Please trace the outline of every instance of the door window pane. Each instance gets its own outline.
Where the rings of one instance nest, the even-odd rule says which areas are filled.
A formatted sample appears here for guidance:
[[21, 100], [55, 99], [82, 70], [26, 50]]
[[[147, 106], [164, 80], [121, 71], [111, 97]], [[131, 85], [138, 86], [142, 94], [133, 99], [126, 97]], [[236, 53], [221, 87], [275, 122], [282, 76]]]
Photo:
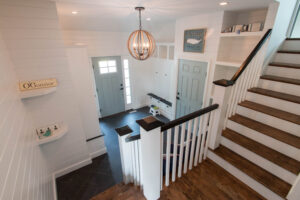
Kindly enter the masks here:
[[116, 61], [114, 60], [109, 60], [107, 61], [99, 61], [99, 68], [100, 74], [113, 73], [117, 72], [117, 70]]

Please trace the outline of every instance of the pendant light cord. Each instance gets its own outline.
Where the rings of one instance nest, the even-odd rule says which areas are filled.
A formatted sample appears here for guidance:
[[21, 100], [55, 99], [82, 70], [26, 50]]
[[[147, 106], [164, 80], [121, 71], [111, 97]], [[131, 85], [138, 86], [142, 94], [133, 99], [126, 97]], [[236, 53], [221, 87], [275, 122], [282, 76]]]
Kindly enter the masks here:
[[141, 17], [141, 9], [139, 9], [139, 29], [142, 30]]

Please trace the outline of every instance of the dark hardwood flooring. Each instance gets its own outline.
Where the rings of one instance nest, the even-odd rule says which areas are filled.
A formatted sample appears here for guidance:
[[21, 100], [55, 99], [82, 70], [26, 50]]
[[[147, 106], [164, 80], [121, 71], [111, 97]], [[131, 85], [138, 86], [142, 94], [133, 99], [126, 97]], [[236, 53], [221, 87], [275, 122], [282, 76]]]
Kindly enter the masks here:
[[[122, 126], [129, 125], [134, 132], [132, 134], [139, 134], [139, 125], [135, 121], [150, 115], [148, 107], [143, 107], [132, 113], [126, 112], [103, 118], [99, 120], [101, 130], [104, 135], [104, 139], [107, 150], [107, 154], [95, 158], [91, 164], [61, 177], [57, 178], [56, 182], [57, 186], [58, 200], [86, 200], [91, 198], [97, 194], [117, 184], [122, 182], [122, 174], [118, 138], [115, 129]], [[168, 122], [169, 120], [163, 116], [157, 116], [158, 119], [164, 122]]]
[[[230, 174], [211, 160], [208, 159], [200, 165], [194, 168], [186, 174], [179, 178], [168, 187], [164, 187], [159, 200], [230, 200], [262, 200], [264, 198]], [[119, 184], [92, 198], [92, 200], [145, 200], [145, 198], [142, 194], [142, 191], [132, 185]]]

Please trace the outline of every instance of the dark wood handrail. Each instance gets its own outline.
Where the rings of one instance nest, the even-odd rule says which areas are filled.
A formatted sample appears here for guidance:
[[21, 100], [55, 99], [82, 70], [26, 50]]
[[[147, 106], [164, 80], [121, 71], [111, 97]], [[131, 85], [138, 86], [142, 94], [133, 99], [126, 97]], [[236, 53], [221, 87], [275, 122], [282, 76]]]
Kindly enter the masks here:
[[269, 29], [264, 35], [256, 46], [252, 51], [250, 54], [242, 64], [239, 69], [233, 76], [230, 80], [223, 79], [219, 80], [213, 82], [214, 84], [226, 87], [234, 85], [235, 83], [252, 60], [264, 44], [267, 40], [270, 35], [271, 35], [272, 29]]
[[162, 126], [161, 125], [161, 130], [162, 132], [174, 127], [190, 120], [205, 114], [214, 110], [218, 108], [219, 106], [218, 104], [214, 104], [212, 105], [207, 107], [194, 112], [189, 114], [182, 117], [169, 122]]

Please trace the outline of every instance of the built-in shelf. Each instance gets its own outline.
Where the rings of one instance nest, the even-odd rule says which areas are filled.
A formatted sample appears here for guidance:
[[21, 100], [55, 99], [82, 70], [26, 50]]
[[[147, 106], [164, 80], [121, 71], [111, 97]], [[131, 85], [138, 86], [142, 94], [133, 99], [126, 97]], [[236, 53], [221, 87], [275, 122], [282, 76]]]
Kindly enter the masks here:
[[59, 128], [56, 130], [52, 131], [52, 134], [50, 136], [42, 138], [41, 140], [38, 136], [37, 134], [37, 143], [40, 145], [52, 142], [57, 140], [64, 136], [68, 131], [68, 126], [65, 124], [60, 124]]
[[240, 67], [242, 63], [241, 62], [237, 62], [223, 61], [218, 61], [217, 60], [216, 65], [219, 65], [231, 67], [235, 67], [239, 68]]
[[252, 37], [256, 36], [259, 37], [263, 36], [263, 31], [258, 31], [260, 32], [244, 32], [238, 33], [234, 32], [226, 33], [220, 33], [220, 37], [245, 37], [254, 36]]
[[52, 87], [50, 88], [45, 88], [33, 90], [25, 91], [20, 91], [20, 97], [21, 99], [25, 99], [35, 97], [44, 95], [52, 93], [56, 91], [56, 87]]

